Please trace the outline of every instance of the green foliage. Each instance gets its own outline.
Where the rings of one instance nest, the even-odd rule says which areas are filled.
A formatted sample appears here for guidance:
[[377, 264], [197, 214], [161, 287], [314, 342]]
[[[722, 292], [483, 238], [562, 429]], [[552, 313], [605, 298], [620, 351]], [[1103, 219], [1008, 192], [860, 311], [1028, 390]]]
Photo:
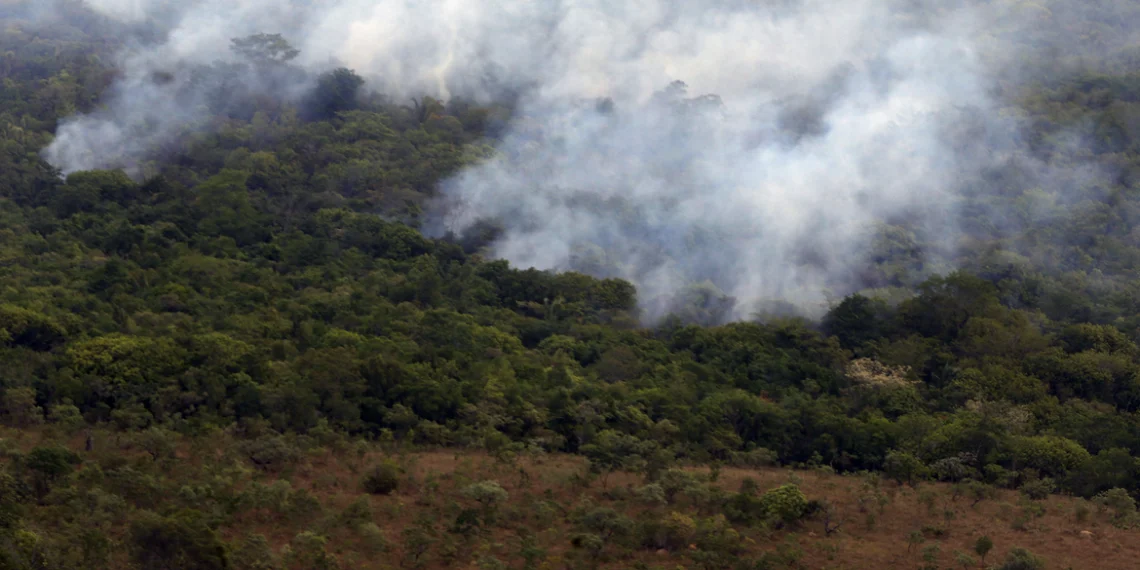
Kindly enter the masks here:
[[0, 472], [0, 533], [5, 533], [16, 529], [23, 513], [23, 504], [20, 500], [20, 487], [17, 480], [8, 473]]
[[974, 480], [967, 480], [954, 485], [954, 496], [965, 496], [971, 503], [972, 507], [985, 500], [995, 498], [997, 494], [997, 490], [992, 486], [982, 482]]
[[912, 485], [926, 477], [929, 471], [922, 461], [913, 455], [903, 451], [894, 450], [887, 453], [883, 466], [884, 472], [901, 484], [906, 483]]
[[386, 460], [373, 467], [366, 473], [361, 482], [361, 486], [365, 492], [377, 495], [385, 495], [393, 493], [398, 489], [400, 480], [402, 473], [398, 464], [390, 460]]
[[30, 451], [24, 459], [24, 464], [30, 473], [36, 494], [41, 497], [47, 494], [51, 487], [71, 474], [74, 470], [74, 465], [80, 463], [80, 458], [68, 449], [60, 446], [38, 446]]
[[592, 442], [581, 447], [580, 452], [590, 460], [590, 466], [592, 471], [600, 473], [608, 473], [612, 471], [639, 471], [645, 468], [648, 463], [647, 458], [652, 457], [656, 447], [652, 442], [643, 441], [636, 437], [613, 430], [605, 430], [598, 434]]
[[789, 483], [768, 491], [761, 498], [761, 504], [769, 517], [784, 524], [793, 524], [800, 520], [806, 513], [808, 505], [807, 498], [799, 488], [794, 484]]
[[[868, 259], [851, 260], [870, 289], [840, 299], [818, 323], [775, 319], [723, 324], [734, 302], [712, 281], [685, 287], [673, 316], [652, 327], [638, 326], [639, 292], [626, 280], [518, 268], [485, 258], [499, 228], [490, 220], [464, 234], [429, 238], [419, 231], [443, 181], [494, 152], [496, 127], [516, 118], [506, 106], [417, 96], [405, 105], [375, 92], [350, 68], [306, 71], [291, 66], [299, 54], [283, 35], [263, 33], [231, 41], [236, 63], [187, 66], [196, 83], [241, 86], [243, 78], [312, 80], [306, 97], [240, 95], [202, 102], [204, 130], [190, 129], [140, 161], [138, 171], [100, 170], [59, 176], [40, 153], [66, 116], [98, 108], [124, 40], [141, 32], [64, 0], [33, 28], [24, 17], [33, 3], [11, 0], [0, 9], [0, 276], [0, 421], [14, 428], [75, 433], [88, 424], [113, 426], [122, 432], [94, 443], [79, 474], [70, 451], [46, 446], [10, 460], [14, 501], [0, 501], [0, 523], [13, 528], [31, 496], [51, 507], [98, 481], [105, 494], [69, 498], [114, 521], [133, 508], [163, 513], [138, 524], [197, 538], [171, 542], [175, 558], [210, 543], [198, 523], [169, 516], [174, 500], [220, 517], [238, 508], [250, 517], [303, 521], [319, 506], [309, 490], [258, 483], [229, 498], [214, 487], [233, 475], [220, 469], [206, 485], [169, 483], [164, 472], [180, 445], [225, 430], [242, 438], [231, 454], [266, 478], [301, 469], [315, 443], [377, 438], [391, 451], [413, 445], [480, 447], [505, 460], [538, 451], [584, 454], [595, 473], [636, 472], [648, 480], [632, 494], [655, 516], [635, 521], [630, 540], [684, 550], [695, 536], [731, 552], [718, 512], [735, 524], [791, 523], [803, 516], [802, 493], [722, 493], [672, 465], [674, 460], [742, 466], [815, 465], [842, 472], [877, 471], [912, 485], [929, 477], [955, 483], [955, 493], [976, 505], [1004, 486], [1041, 498], [1050, 488], [1094, 499], [1114, 525], [1135, 525], [1133, 494], [1140, 490], [1136, 437], [1140, 430], [1140, 287], [1137, 283], [1137, 130], [1129, 126], [1137, 93], [1130, 55], [1058, 66], [1039, 85], [1011, 87], [1002, 108], [1024, 128], [1032, 157], [1055, 173], [1096, 170], [1119, 174], [1105, 186], [1064, 179], [1051, 186], [1013, 167], [998, 167], [956, 199], [965, 236], [947, 263], [961, 271], [935, 277], [939, 248], [904, 223], [883, 224]], [[1112, 31], [1073, 4], [1050, 3], [1049, 34], [1096, 39]], [[100, 545], [46, 525], [21, 529], [18, 552], [31, 561], [59, 543]], [[458, 524], [500, 513], [499, 493], [488, 487], [439, 519]], [[375, 495], [402, 491], [400, 468], [387, 462], [359, 471], [360, 487]], [[412, 524], [401, 538], [405, 565], [424, 565], [435, 529]], [[297, 535], [289, 565], [327, 564], [321, 535]], [[860, 513], [871, 526], [889, 501], [881, 488], [860, 490]], [[101, 455], [126, 446], [156, 461], [104, 462]], [[608, 540], [624, 533], [594, 521], [583, 534]], [[658, 515], [688, 505], [706, 510], [698, 517]], [[1087, 125], [1092, 146], [1071, 145]], [[724, 560], [712, 555], [693, 564], [719, 568]], [[356, 533], [372, 532], [361, 515]], [[103, 525], [90, 536], [114, 536]]]
[[1064, 473], [1079, 466], [1090, 459], [1090, 453], [1076, 442], [1063, 437], [1053, 436], [1037, 436], [1035, 437], [1016, 437], [1011, 439], [1012, 457], [1016, 465], [1034, 468], [1042, 472], [1055, 475]]
[[1045, 499], [1056, 490], [1056, 484], [1051, 478], [1044, 478], [1024, 483], [1019, 490], [1028, 498], [1034, 500], [1041, 500]]
[[974, 544], [974, 551], [980, 558], [984, 564], [986, 556], [992, 549], [994, 545], [992, 539], [985, 534], [977, 539]]
[[508, 493], [498, 482], [489, 480], [474, 483], [465, 487], [460, 491], [462, 495], [477, 502], [482, 508], [484, 522], [489, 523], [494, 522], [494, 518], [498, 509], [509, 497]]
[[242, 56], [260, 63], [285, 63], [299, 56], [299, 50], [292, 48], [286, 40], [279, 34], [268, 34], [263, 33], [241, 38], [231, 39], [231, 49]]
[[195, 511], [183, 511], [171, 517], [165, 517], [149, 512], [141, 512], [130, 525], [130, 547], [133, 560], [141, 567], [159, 570], [222, 570], [230, 567], [228, 553], [212, 529], [206, 525], [203, 515]]
[[[349, 69], [341, 68], [321, 75], [318, 79], [317, 85], [312, 95], [310, 104], [313, 112], [318, 118], [331, 119], [339, 113], [356, 109], [358, 92], [364, 84], [364, 80]], [[460, 124], [459, 131], [463, 130]]]
[[972, 556], [964, 552], [958, 551], [954, 551], [955, 561], [965, 570], [976, 566], [977, 562]]
[[241, 449], [250, 462], [260, 468], [269, 470], [283, 468], [295, 462], [299, 456], [299, 451], [284, 436], [266, 436], [241, 443]]
[[267, 539], [262, 534], [250, 534], [232, 551], [232, 567], [236, 570], [274, 570], [278, 567], [273, 553]]
[[845, 348], [857, 348], [879, 339], [889, 332], [890, 316], [888, 307], [883, 301], [856, 294], [846, 298], [828, 312], [821, 323], [827, 334], [836, 336]]
[[310, 531], [303, 531], [294, 536], [282, 558], [286, 569], [293, 570], [307, 569], [316, 570], [335, 570], [340, 567], [335, 558], [326, 550], [327, 538]]
[[43, 423], [43, 409], [37, 405], [35, 400], [36, 396], [35, 390], [28, 387], [11, 387], [4, 391], [2, 403], [3, 415], [7, 424], [17, 427], [27, 427]]
[[1023, 548], [1015, 548], [1010, 551], [1002, 565], [998, 567], [1001, 570], [1043, 570], [1046, 566], [1044, 561]]
[[1124, 489], [1115, 488], [1100, 493], [1093, 498], [1093, 502], [1104, 512], [1108, 514], [1111, 522], [1115, 527], [1128, 528], [1137, 524], [1137, 508], [1135, 499]]

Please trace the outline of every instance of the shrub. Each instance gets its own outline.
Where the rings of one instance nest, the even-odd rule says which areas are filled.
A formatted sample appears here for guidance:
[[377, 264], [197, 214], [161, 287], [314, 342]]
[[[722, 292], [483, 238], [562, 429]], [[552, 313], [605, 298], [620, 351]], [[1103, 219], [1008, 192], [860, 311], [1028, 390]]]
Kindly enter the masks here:
[[362, 480], [362, 487], [365, 492], [376, 495], [388, 495], [398, 490], [401, 471], [398, 465], [394, 462], [390, 460], [386, 460], [375, 466], [365, 474]]
[[1014, 548], [1009, 553], [1005, 561], [999, 568], [999, 570], [1043, 570], [1045, 567], [1044, 561], [1023, 548]]
[[606, 541], [613, 539], [622, 539], [632, 532], [633, 524], [631, 520], [611, 508], [595, 508], [581, 516], [578, 523], [582, 528], [595, 534]]
[[663, 522], [664, 536], [664, 542], [666, 547], [674, 550], [683, 548], [689, 544], [696, 530], [696, 523], [691, 517], [674, 511], [669, 514]]
[[1112, 524], [1118, 527], [1127, 527], [1135, 522], [1137, 511], [1136, 503], [1126, 490], [1119, 488], [1114, 488], [1096, 495], [1092, 501], [1097, 504], [1102, 511], [1109, 511]]
[[1044, 478], [1037, 480], [1028, 482], [1022, 485], [1020, 489], [1021, 493], [1031, 500], [1041, 500], [1045, 499], [1056, 490], [1056, 485], [1053, 479], [1049, 478]]
[[172, 517], [165, 517], [145, 511], [130, 525], [130, 547], [132, 557], [139, 567], [151, 569], [216, 570], [230, 567], [226, 549], [213, 530], [206, 525], [202, 514], [195, 511], [185, 511]]
[[977, 564], [976, 560], [965, 552], [958, 551], [954, 551], [955, 561], [964, 569], [975, 567]]
[[975, 476], [976, 471], [971, 464], [976, 460], [972, 454], [962, 453], [957, 456], [942, 459], [931, 464], [930, 468], [933, 475], [939, 480], [955, 482]]
[[756, 468], [772, 466], [778, 464], [778, 457], [776, 453], [768, 449], [762, 447], [747, 451], [733, 452], [730, 455], [729, 465], [739, 467]]
[[339, 567], [334, 557], [327, 552], [326, 548], [327, 538], [309, 531], [303, 531], [295, 536], [290, 543], [288, 549], [282, 553], [287, 567], [294, 568], [302, 568], [314, 570], [334, 570]]
[[736, 554], [740, 551], [742, 539], [739, 533], [731, 526], [723, 515], [718, 515], [714, 517], [702, 520], [696, 526], [694, 541], [701, 550], [729, 554]]
[[239, 446], [241, 453], [255, 465], [262, 469], [268, 470], [279, 469], [291, 464], [298, 460], [300, 456], [299, 451], [283, 437], [279, 435], [273, 435], [242, 442]]
[[791, 524], [801, 519], [807, 510], [808, 501], [802, 491], [794, 484], [789, 483], [766, 492], [761, 499], [765, 511], [769, 517], [785, 524]]
[[659, 483], [652, 483], [636, 489], [635, 494], [640, 501], [653, 505], [662, 505], [667, 504], [664, 488]]
[[234, 549], [233, 556], [233, 567], [239, 570], [271, 570], [278, 568], [271, 548], [267, 539], [262, 534], [253, 534], [246, 537], [238, 548]]
[[992, 486], [982, 482], [973, 480], [965, 480], [954, 485], [954, 497], [964, 496], [971, 501], [971, 507], [975, 506], [982, 501], [996, 497], [996, 489]]
[[350, 528], [358, 528], [366, 524], [373, 523], [373, 514], [371, 505], [366, 497], [360, 497], [341, 512], [338, 518], [340, 523]]
[[64, 479], [72, 473], [76, 464], [80, 463], [80, 458], [75, 454], [66, 448], [58, 446], [40, 446], [31, 450], [25, 458], [25, 465], [32, 475], [33, 486], [37, 496], [43, 497], [55, 483]]
[[472, 484], [467, 486], [461, 491], [463, 495], [478, 502], [486, 509], [492, 509], [508, 499], [509, 495], [507, 491], [497, 482], [488, 480]]
[[758, 496], [742, 492], [733, 495], [724, 503], [723, 512], [730, 521], [739, 524], [753, 525], [765, 521], [769, 515], [766, 503]]
[[992, 540], [990, 537], [983, 535], [976, 540], [974, 547], [974, 551], [980, 558], [984, 566], [986, 556], [992, 549], [994, 545]]
[[673, 503], [678, 495], [683, 492], [690, 490], [698, 485], [697, 479], [691, 473], [677, 469], [670, 469], [663, 472], [657, 482], [662, 488], [664, 492], [666, 502]]

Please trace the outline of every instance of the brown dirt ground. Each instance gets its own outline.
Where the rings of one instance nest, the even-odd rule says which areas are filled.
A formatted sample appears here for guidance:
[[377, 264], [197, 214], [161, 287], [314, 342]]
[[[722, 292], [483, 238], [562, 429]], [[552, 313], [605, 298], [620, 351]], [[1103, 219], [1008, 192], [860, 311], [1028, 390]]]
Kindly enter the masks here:
[[[789, 532], [743, 531], [749, 557], [775, 549], [778, 544], [794, 544], [803, 552], [797, 568], [828, 570], [872, 570], [920, 567], [922, 549], [936, 543], [939, 547], [938, 568], [959, 568], [954, 551], [972, 552], [976, 538], [988, 534], [996, 545], [985, 562], [998, 564], [1013, 547], [1023, 547], [1046, 560], [1049, 570], [1140, 570], [1140, 531], [1116, 529], [1094, 511], [1081, 523], [1075, 515], [1080, 499], [1056, 495], [1039, 502], [1046, 512], [1015, 528], [1023, 501], [1015, 491], [999, 491], [998, 497], [972, 507], [966, 498], [953, 499], [951, 485], [926, 483], [915, 489], [883, 481], [879, 488], [891, 499], [876, 516], [872, 527], [857, 504], [864, 482], [860, 477], [776, 468], [752, 469], [723, 468], [716, 483], [729, 491], [738, 489], [745, 478], [753, 478], [763, 490], [793, 481], [812, 499], [825, 499], [835, 504], [844, 522], [839, 531], [827, 537], [822, 521], [812, 520]], [[569, 509], [587, 497], [601, 505], [608, 504], [601, 481], [595, 479], [585, 488], [573, 480], [586, 469], [581, 457], [559, 455], [519, 459], [513, 466], [499, 462], [482, 453], [465, 451], [427, 451], [388, 455], [373, 450], [361, 457], [353, 452], [311, 454], [300, 466], [273, 475], [251, 471], [250, 477], [266, 482], [282, 477], [294, 487], [308, 489], [321, 503], [326, 514], [338, 512], [362, 496], [370, 500], [375, 520], [392, 548], [380, 555], [363, 555], [361, 539], [348, 531], [331, 533], [329, 547], [346, 569], [397, 568], [402, 557], [400, 533], [421, 515], [439, 507], [461, 485], [485, 479], [496, 479], [512, 496], [504, 512], [516, 518], [480, 541], [491, 546], [486, 550], [520, 568], [515, 531], [525, 527], [528, 513], [521, 512], [522, 499], [547, 496]], [[236, 541], [251, 533], [263, 533], [276, 551], [285, 546], [298, 531], [308, 527], [319, 514], [308, 520], [281, 521], [266, 513], [264, 517], [246, 514], [221, 529], [224, 538]], [[364, 469], [386, 457], [395, 457], [408, 471], [399, 491], [389, 496], [370, 496], [360, 492], [359, 481]], [[552, 570], [567, 567], [563, 562], [574, 555], [568, 541], [572, 530], [560, 516], [548, 528], [531, 528], [548, 554], [541, 567]], [[650, 568], [680, 569], [693, 564], [683, 553], [632, 552], [614, 553], [599, 568], [631, 568], [640, 561]], [[213, 462], [211, 454], [181, 446], [176, 463], [195, 470]], [[0, 436], [25, 451], [41, 441], [41, 433], [0, 430]], [[473, 552], [463, 552], [448, 566], [435, 556], [424, 568], [476, 568]], [[934, 525], [943, 529], [943, 535], [908, 549], [908, 535]], [[608, 477], [606, 488], [635, 487], [643, 483], [637, 475], [617, 473]], [[68, 440], [74, 450], [83, 450], [82, 434]], [[147, 458], [141, 452], [122, 450], [139, 461]], [[111, 445], [112, 436], [101, 434], [101, 445]], [[1079, 536], [1084, 529], [1092, 533], [1092, 539]], [[438, 482], [437, 491], [431, 490], [430, 479]], [[708, 473], [708, 468], [693, 468], [697, 472]]]

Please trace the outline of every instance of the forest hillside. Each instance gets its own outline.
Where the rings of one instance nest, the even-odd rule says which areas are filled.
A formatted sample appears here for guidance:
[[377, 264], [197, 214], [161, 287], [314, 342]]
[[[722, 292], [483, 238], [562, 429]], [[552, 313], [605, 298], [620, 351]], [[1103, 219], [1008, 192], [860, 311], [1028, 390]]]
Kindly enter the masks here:
[[[1140, 70], [1135, 7], [1103, 1], [912, 3], [844, 3], [866, 18], [826, 18], [793, 2], [771, 4], [772, 38], [839, 24], [865, 61], [799, 59], [763, 97], [749, 95], [766, 75], [710, 74], [668, 33], [651, 42], [699, 77], [659, 82], [644, 45], [608, 47], [633, 56], [611, 74], [613, 93], [583, 96], [580, 61], [543, 42], [541, 52], [474, 40], [468, 51], [426, 44], [499, 28], [464, 11], [451, 37], [432, 27], [404, 40], [449, 61], [337, 57], [318, 50], [370, 22], [357, 2], [154, 2], [0, 0], [0, 425], [0, 568], [676, 568], [1130, 568], [1140, 489]], [[662, 1], [659, 16], [725, 58], [754, 7], [717, 1], [705, 15]], [[559, 40], [581, 22], [570, 12], [532, 16]], [[504, 57], [513, 66], [462, 67], [457, 57]], [[961, 9], [1001, 9], [993, 18], [958, 18]], [[881, 37], [859, 27], [887, 22]], [[538, 54], [560, 65], [531, 66]]]

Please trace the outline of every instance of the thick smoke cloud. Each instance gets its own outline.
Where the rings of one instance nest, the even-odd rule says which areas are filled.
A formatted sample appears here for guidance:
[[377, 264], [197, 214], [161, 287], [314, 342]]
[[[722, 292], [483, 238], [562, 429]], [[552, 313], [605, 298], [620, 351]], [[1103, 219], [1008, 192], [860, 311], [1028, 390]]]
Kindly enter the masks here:
[[[344, 64], [369, 78], [371, 87], [399, 97], [423, 93], [488, 100], [504, 90], [524, 93], [518, 117], [503, 138], [497, 158], [462, 172], [443, 185], [431, 231], [461, 233], [489, 219], [503, 227], [491, 253], [520, 265], [625, 277], [636, 282], [650, 318], [663, 311], [688, 284], [706, 279], [735, 299], [729, 317], [746, 317], [764, 300], [781, 298], [809, 308], [821, 306], [826, 288], [853, 289], [879, 222], [899, 223], [937, 251], [955, 247], [955, 192], [1017, 146], [1015, 129], [997, 114], [991, 92], [998, 70], [978, 50], [989, 28], [1012, 17], [996, 3], [889, 0], [638, 0], [624, 3], [605, 0], [197, 0], [87, 0], [96, 11], [131, 23], [148, 22], [165, 30], [161, 45], [137, 46], [122, 53], [123, 76], [102, 111], [65, 122], [45, 156], [65, 171], [134, 164], [149, 149], [202, 120], [220, 87], [191, 88], [191, 65], [230, 60], [229, 39], [259, 32], [280, 32], [302, 51], [295, 63], [314, 71]], [[244, 78], [246, 89], [285, 89], [299, 96], [309, 87], [304, 78]]]

